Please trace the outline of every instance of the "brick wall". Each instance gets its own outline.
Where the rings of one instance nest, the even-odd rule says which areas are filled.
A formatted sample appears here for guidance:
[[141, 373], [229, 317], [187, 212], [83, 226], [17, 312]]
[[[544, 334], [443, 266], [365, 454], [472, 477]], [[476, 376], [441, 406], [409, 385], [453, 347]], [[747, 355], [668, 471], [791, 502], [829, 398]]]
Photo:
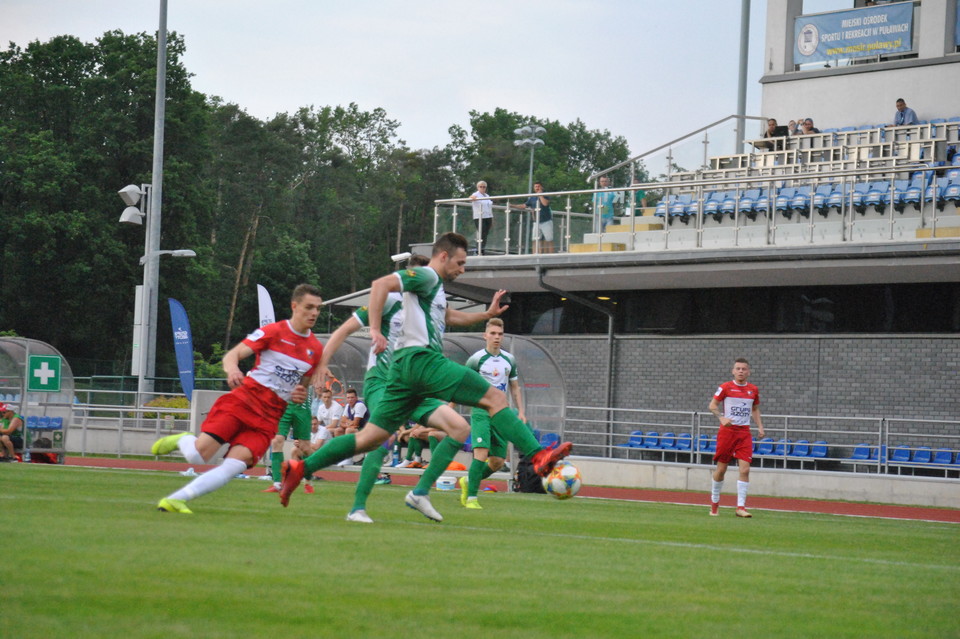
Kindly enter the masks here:
[[[879, 417], [960, 421], [960, 336], [774, 336], [698, 337], [616, 337], [615, 346], [613, 407], [705, 412], [717, 384], [729, 380], [734, 358], [743, 356], [751, 362], [751, 381], [760, 387], [763, 414], [812, 415], [844, 417]], [[549, 352], [561, 368], [566, 384], [567, 405], [603, 406], [607, 347], [606, 336], [535, 336], [535, 340]], [[935, 425], [923, 426], [924, 431], [959, 436], [956, 428]]]

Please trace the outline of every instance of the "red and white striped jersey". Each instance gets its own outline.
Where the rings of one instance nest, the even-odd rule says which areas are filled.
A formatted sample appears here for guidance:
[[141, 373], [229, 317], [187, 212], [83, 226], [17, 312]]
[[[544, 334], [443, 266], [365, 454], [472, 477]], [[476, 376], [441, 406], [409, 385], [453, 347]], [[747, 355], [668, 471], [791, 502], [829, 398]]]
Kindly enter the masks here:
[[760, 404], [758, 387], [749, 383], [739, 385], [733, 381], [729, 381], [720, 385], [714, 395], [714, 399], [723, 403], [723, 415], [731, 420], [731, 426], [750, 427], [752, 407]]

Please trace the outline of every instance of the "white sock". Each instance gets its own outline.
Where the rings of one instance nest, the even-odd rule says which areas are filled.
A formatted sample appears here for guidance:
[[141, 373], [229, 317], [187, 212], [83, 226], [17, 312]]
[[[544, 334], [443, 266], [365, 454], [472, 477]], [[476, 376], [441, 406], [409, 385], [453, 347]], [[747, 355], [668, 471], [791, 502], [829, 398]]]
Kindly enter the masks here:
[[746, 498], [748, 492], [749, 482], [746, 482], [738, 480], [737, 485], [737, 507], [745, 507]]
[[246, 468], [245, 462], [234, 458], [225, 458], [218, 466], [204, 473], [182, 488], [167, 497], [167, 498], [188, 501], [211, 492], [225, 485], [238, 474], [244, 472]]
[[199, 465], [205, 463], [205, 461], [197, 450], [196, 445], [197, 437], [193, 435], [187, 435], [179, 439], [178, 446], [185, 459], [190, 463]]
[[711, 499], [712, 503], [719, 503], [720, 499], [721, 491], [723, 484], [723, 480], [720, 481], [712, 480]]

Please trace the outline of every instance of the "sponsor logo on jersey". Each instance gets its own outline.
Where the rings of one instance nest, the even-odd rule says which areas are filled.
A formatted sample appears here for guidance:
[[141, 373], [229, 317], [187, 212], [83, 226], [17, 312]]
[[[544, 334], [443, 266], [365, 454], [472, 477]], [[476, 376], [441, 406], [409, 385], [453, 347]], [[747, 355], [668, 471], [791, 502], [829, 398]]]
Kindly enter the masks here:
[[248, 335], [246, 339], [252, 341], [257, 341], [265, 335], [264, 330], [258, 329]]

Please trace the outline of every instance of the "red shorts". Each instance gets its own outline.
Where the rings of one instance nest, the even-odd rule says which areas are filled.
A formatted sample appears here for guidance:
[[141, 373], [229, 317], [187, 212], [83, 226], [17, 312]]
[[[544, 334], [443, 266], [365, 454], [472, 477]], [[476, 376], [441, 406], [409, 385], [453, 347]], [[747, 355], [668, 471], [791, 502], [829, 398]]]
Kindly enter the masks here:
[[750, 428], [721, 427], [718, 431], [716, 452], [713, 457], [714, 462], [730, 463], [734, 458], [748, 462], [752, 462], [753, 444]]
[[201, 427], [202, 432], [207, 433], [228, 444], [232, 447], [238, 445], [243, 446], [250, 450], [253, 456], [250, 468], [254, 466], [269, 448], [272, 440], [277, 433], [279, 419], [282, 415], [282, 410], [278, 411], [273, 407], [257, 407], [256, 399], [251, 397], [246, 386], [241, 386], [216, 400]]

